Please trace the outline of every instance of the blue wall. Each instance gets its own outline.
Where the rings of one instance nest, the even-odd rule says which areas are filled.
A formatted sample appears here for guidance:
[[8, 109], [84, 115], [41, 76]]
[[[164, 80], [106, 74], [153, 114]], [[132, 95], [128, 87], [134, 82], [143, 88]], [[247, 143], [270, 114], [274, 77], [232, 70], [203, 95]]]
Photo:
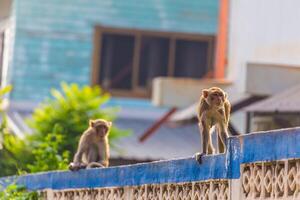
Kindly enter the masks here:
[[194, 158], [190, 158], [175, 160], [170, 160], [127, 166], [111, 167], [103, 169], [97, 169], [81, 170], [77, 172], [63, 171], [58, 171], [27, 175], [18, 177], [0, 178], [0, 185], [7, 185], [6, 179], [13, 180], [17, 179], [19, 184], [25, 185], [29, 189], [33, 190], [38, 189], [50, 188], [55, 189], [80, 188], [105, 187], [110, 186], [126, 186], [146, 184], [169, 183], [198, 181], [212, 179], [236, 179], [240, 177], [240, 164], [262, 161], [274, 161], [278, 160], [300, 158], [300, 128], [294, 128], [246, 135], [237, 137], [230, 137], [226, 154], [205, 156], [201, 165], [196, 162]]
[[92, 40], [93, 29], [94, 25], [101, 25], [113, 27], [119, 27], [196, 33], [207, 34], [215, 34], [217, 29], [218, 5], [218, 0], [146, 0], [59, 0], [50, 0], [46, 1], [34, 0], [14, 0], [14, 8], [16, 20], [16, 30], [13, 63], [10, 70], [11, 77], [11, 81], [14, 86], [14, 90], [12, 94], [12, 99], [16, 101], [30, 100], [31, 101], [39, 101], [47, 96], [51, 87], [58, 87], [61, 81], [74, 82], [81, 84], [89, 84], [90, 80], [92, 51], [93, 47]]

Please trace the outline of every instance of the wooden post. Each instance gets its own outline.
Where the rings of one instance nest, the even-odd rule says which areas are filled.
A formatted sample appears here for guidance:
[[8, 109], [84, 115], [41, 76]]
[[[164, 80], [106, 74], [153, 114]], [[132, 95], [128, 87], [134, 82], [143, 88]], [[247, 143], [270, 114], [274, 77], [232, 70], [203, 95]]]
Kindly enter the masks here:
[[247, 112], [246, 121], [246, 133], [249, 133], [250, 132], [251, 124], [251, 118], [252, 114], [249, 112]]
[[228, 26], [229, 0], [220, 0], [220, 6], [218, 26], [218, 31], [216, 41], [216, 47], [215, 62], [214, 77], [217, 79], [223, 79], [225, 75], [225, 67], [227, 63], [227, 44]]

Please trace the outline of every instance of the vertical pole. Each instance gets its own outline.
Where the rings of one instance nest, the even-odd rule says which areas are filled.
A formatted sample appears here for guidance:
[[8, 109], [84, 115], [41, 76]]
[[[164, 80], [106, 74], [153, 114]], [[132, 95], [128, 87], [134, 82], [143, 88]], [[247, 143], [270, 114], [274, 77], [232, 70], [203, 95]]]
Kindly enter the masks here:
[[220, 79], [224, 78], [225, 74], [225, 70], [227, 53], [227, 43], [228, 27], [229, 7], [229, 0], [219, 0], [220, 4], [219, 14], [218, 27], [218, 31], [216, 41], [216, 46], [215, 63], [214, 76], [215, 78]]
[[94, 31], [93, 46], [93, 57], [91, 73], [91, 85], [96, 85], [99, 83], [100, 79], [100, 69], [101, 59], [102, 41], [102, 34], [100, 30], [100, 28], [96, 27]]
[[172, 38], [171, 36], [169, 48], [169, 52], [168, 69], [168, 76], [174, 76], [175, 68], [175, 61], [176, 45], [176, 40], [174, 36]]
[[246, 121], [246, 133], [249, 133], [251, 128], [251, 118], [252, 114], [249, 112], [247, 112]]
[[[139, 71], [140, 56], [141, 50], [141, 34], [139, 33], [136, 35], [135, 36], [134, 52], [133, 57], [133, 67], [132, 74], [133, 72], [132, 84], [132, 88], [135, 89], [138, 87]], [[144, 67], [143, 65], [142, 67]]]

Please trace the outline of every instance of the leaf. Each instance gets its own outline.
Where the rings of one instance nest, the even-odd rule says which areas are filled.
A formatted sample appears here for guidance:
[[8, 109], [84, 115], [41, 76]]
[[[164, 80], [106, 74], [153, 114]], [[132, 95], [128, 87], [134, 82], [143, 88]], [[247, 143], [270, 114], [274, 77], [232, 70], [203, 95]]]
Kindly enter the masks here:
[[12, 90], [12, 86], [10, 85], [9, 85], [5, 87], [0, 89], [0, 96], [4, 96], [3, 95], [8, 93]]
[[[26, 139], [29, 141], [29, 146], [34, 147], [32, 154], [34, 159], [29, 165], [27, 162], [26, 166], [30, 172], [35, 172], [47, 170], [67, 169], [68, 164], [74, 153], [77, 147], [79, 138], [85, 129], [87, 129], [89, 119], [94, 119], [101, 118], [114, 121], [119, 108], [115, 107], [106, 107], [102, 106], [111, 99], [109, 93], [104, 93], [100, 87], [80, 86], [76, 84], [69, 84], [62, 81], [60, 89], [52, 89], [51, 92], [53, 98], [47, 99], [34, 110], [32, 118], [27, 120], [29, 126], [33, 128], [34, 132], [31, 136]], [[111, 143], [118, 139], [129, 135], [131, 131], [124, 131], [119, 129], [114, 126], [111, 131], [109, 138]]]

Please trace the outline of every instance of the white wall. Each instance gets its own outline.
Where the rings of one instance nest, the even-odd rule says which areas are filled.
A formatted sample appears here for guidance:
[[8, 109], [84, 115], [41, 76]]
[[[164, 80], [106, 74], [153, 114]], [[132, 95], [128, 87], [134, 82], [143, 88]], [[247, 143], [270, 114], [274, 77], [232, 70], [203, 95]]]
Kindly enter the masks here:
[[0, 32], [4, 32], [5, 35], [4, 46], [2, 69], [1, 80], [0, 87], [5, 86], [9, 83], [7, 83], [9, 67], [11, 65], [13, 57], [14, 34], [15, 34], [15, 21], [13, 11], [12, 9], [11, 11], [13, 0], [0, 0]]
[[[253, 84], [258, 80], [262, 86], [270, 81], [276, 77], [270, 77], [275, 75], [278, 80], [278, 87], [273, 81], [270, 86], [264, 88], [272, 88], [272, 94], [285, 89], [279, 85], [285, 82], [289, 83], [289, 77], [285, 72], [285, 76], [278, 77], [275, 73], [259, 72], [265, 74], [262, 75], [256, 72], [261, 77], [265, 75], [265, 83], [263, 79], [257, 80], [257, 76], [253, 76], [247, 75], [247, 66], [249, 63], [256, 64], [271, 64], [283, 66], [289, 66], [300, 67], [300, 0], [230, 0], [228, 44], [228, 58], [227, 79], [233, 83], [231, 88], [228, 89], [229, 96], [233, 99], [246, 95], [250, 88], [254, 88]], [[237, 112], [232, 117], [234, 124], [241, 132], [245, 132], [245, 127], [246, 117], [244, 112]], [[291, 84], [284, 84], [287, 86]], [[300, 84], [300, 75], [299, 82]]]
[[236, 91], [244, 93], [246, 89], [246, 63], [261, 63], [300, 66], [300, 0], [230, 0], [230, 7], [229, 28], [228, 71], [228, 79], [234, 82], [234, 87]]

